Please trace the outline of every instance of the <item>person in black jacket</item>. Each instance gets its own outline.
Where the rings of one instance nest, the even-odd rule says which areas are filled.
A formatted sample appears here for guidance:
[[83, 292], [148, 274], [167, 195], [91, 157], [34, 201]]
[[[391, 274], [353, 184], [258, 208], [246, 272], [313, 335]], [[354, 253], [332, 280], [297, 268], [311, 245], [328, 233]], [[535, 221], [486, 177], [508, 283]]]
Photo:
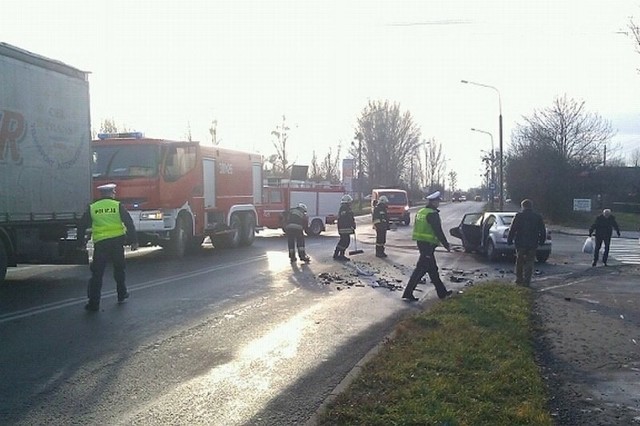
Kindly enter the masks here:
[[344, 255], [350, 244], [350, 235], [355, 233], [356, 226], [355, 219], [351, 206], [353, 199], [350, 195], [346, 194], [342, 198], [338, 214], [337, 227], [340, 238], [334, 250], [333, 259], [344, 261], [349, 261], [350, 259]]
[[546, 229], [542, 217], [533, 211], [533, 201], [526, 199], [521, 202], [522, 211], [516, 214], [511, 224], [506, 242], [510, 245], [515, 242], [516, 252], [516, 284], [526, 285], [530, 285], [536, 253], [537, 247], [545, 243], [546, 237]]
[[301, 261], [308, 263], [311, 259], [306, 255], [304, 233], [308, 227], [307, 205], [300, 203], [295, 207], [290, 209], [287, 213], [285, 219], [285, 224], [284, 228], [288, 241], [288, 250], [291, 263], [292, 262], [296, 262], [296, 246]]
[[615, 229], [619, 238], [620, 236], [620, 231], [614, 215], [612, 215], [610, 209], [604, 209], [601, 215], [597, 216], [594, 222], [589, 229], [589, 236], [591, 237], [595, 231], [595, 238], [594, 257], [592, 266], [596, 266], [598, 259], [601, 246], [604, 242], [604, 250], [602, 258], [603, 265], [607, 266], [608, 254], [613, 230]]
[[125, 258], [123, 246], [130, 242], [132, 251], [137, 250], [138, 246], [135, 227], [132, 219], [128, 211], [119, 201], [115, 200], [116, 190], [116, 185], [112, 183], [103, 185], [97, 188], [100, 192], [100, 198], [88, 206], [78, 226], [77, 233], [78, 239], [84, 240], [87, 227], [91, 227], [94, 246], [93, 258], [90, 266], [91, 276], [88, 285], [88, 302], [85, 306], [85, 310], [94, 312], [99, 310], [104, 271], [109, 261], [113, 264], [113, 275], [117, 285], [117, 297], [118, 303], [124, 302], [129, 296], [125, 282]]
[[378, 200], [378, 202], [375, 206], [372, 215], [373, 225], [376, 231], [376, 251], [375, 256], [381, 258], [388, 257], [385, 252], [386, 236], [387, 231], [389, 228], [389, 222], [387, 214], [387, 210], [388, 198], [383, 195]]

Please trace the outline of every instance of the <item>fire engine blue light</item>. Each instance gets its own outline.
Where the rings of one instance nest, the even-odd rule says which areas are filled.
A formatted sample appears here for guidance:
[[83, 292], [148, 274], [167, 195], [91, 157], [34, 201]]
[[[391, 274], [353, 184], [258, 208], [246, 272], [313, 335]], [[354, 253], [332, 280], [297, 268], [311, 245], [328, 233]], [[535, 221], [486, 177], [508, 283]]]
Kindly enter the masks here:
[[144, 137], [144, 133], [140, 132], [123, 132], [121, 133], [100, 133], [97, 135], [100, 140], [112, 139], [123, 138], [129, 138], [140, 139]]

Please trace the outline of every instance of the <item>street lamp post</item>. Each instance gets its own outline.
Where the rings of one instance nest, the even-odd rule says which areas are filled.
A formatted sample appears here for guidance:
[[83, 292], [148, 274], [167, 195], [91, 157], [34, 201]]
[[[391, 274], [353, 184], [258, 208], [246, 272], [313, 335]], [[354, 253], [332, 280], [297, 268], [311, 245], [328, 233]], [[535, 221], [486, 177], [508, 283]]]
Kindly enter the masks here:
[[471, 128], [471, 131], [473, 131], [489, 135], [491, 139], [491, 146], [490, 169], [490, 177], [491, 181], [490, 185], [491, 203], [491, 207], [493, 210], [494, 202], [495, 182], [495, 178], [494, 171], [495, 167], [494, 144], [493, 135], [489, 132], [479, 129]]
[[502, 115], [501, 96], [499, 91], [496, 87], [489, 85], [474, 82], [465, 80], [461, 80], [462, 83], [469, 84], [492, 89], [496, 92], [498, 96], [499, 106], [499, 190], [500, 188], [499, 197], [499, 211], [504, 211], [504, 203], [503, 199], [504, 191], [504, 184], [503, 180], [504, 176], [503, 171], [503, 126]]
[[355, 137], [356, 140], [358, 140], [358, 193], [359, 197], [358, 198], [360, 206], [362, 206], [362, 144], [364, 137], [362, 133], [358, 132]]

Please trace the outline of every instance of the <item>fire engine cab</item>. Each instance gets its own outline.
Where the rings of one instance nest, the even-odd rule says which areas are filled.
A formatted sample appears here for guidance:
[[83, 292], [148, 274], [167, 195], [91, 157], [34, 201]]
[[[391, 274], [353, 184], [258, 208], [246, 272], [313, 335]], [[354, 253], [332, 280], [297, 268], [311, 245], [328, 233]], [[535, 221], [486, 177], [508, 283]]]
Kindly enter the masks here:
[[98, 195], [95, 188], [106, 183], [117, 183], [117, 197], [129, 211], [134, 221], [140, 245], [158, 245], [170, 250], [179, 257], [201, 245], [207, 236], [215, 246], [235, 247], [252, 244], [259, 216], [256, 206], [262, 202], [262, 157], [256, 154], [232, 150], [216, 146], [203, 146], [199, 143], [147, 138], [140, 132], [129, 133], [101, 134], [92, 142], [94, 197]]

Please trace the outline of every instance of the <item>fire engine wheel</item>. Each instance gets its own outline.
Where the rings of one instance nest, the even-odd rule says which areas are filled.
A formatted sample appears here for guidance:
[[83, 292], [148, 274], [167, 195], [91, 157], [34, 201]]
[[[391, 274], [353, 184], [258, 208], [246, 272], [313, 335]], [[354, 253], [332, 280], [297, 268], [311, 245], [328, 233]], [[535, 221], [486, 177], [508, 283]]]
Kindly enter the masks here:
[[8, 263], [8, 257], [4, 246], [2, 242], [0, 240], [0, 282], [1, 284], [4, 280], [6, 275]]
[[177, 221], [176, 226], [171, 235], [171, 242], [169, 247], [172, 254], [177, 257], [184, 257], [190, 243], [192, 233], [191, 228], [191, 224], [186, 216], [179, 216]]
[[321, 220], [319, 219], [314, 219], [309, 226], [308, 231], [307, 229], [307, 234], [311, 236], [316, 236], [320, 234], [322, 232], [323, 228], [323, 224]]
[[242, 222], [243, 226], [242, 227], [242, 231], [241, 246], [250, 246], [253, 242], [255, 238], [255, 228], [256, 222], [253, 214], [249, 213], [244, 216]]
[[195, 253], [202, 248], [202, 246], [205, 237], [193, 237], [189, 242], [187, 249], [188, 253]]
[[239, 246], [241, 242], [242, 236], [242, 222], [238, 214], [234, 214], [231, 218], [230, 227], [231, 232], [227, 235], [227, 243], [228, 247], [235, 248]]

